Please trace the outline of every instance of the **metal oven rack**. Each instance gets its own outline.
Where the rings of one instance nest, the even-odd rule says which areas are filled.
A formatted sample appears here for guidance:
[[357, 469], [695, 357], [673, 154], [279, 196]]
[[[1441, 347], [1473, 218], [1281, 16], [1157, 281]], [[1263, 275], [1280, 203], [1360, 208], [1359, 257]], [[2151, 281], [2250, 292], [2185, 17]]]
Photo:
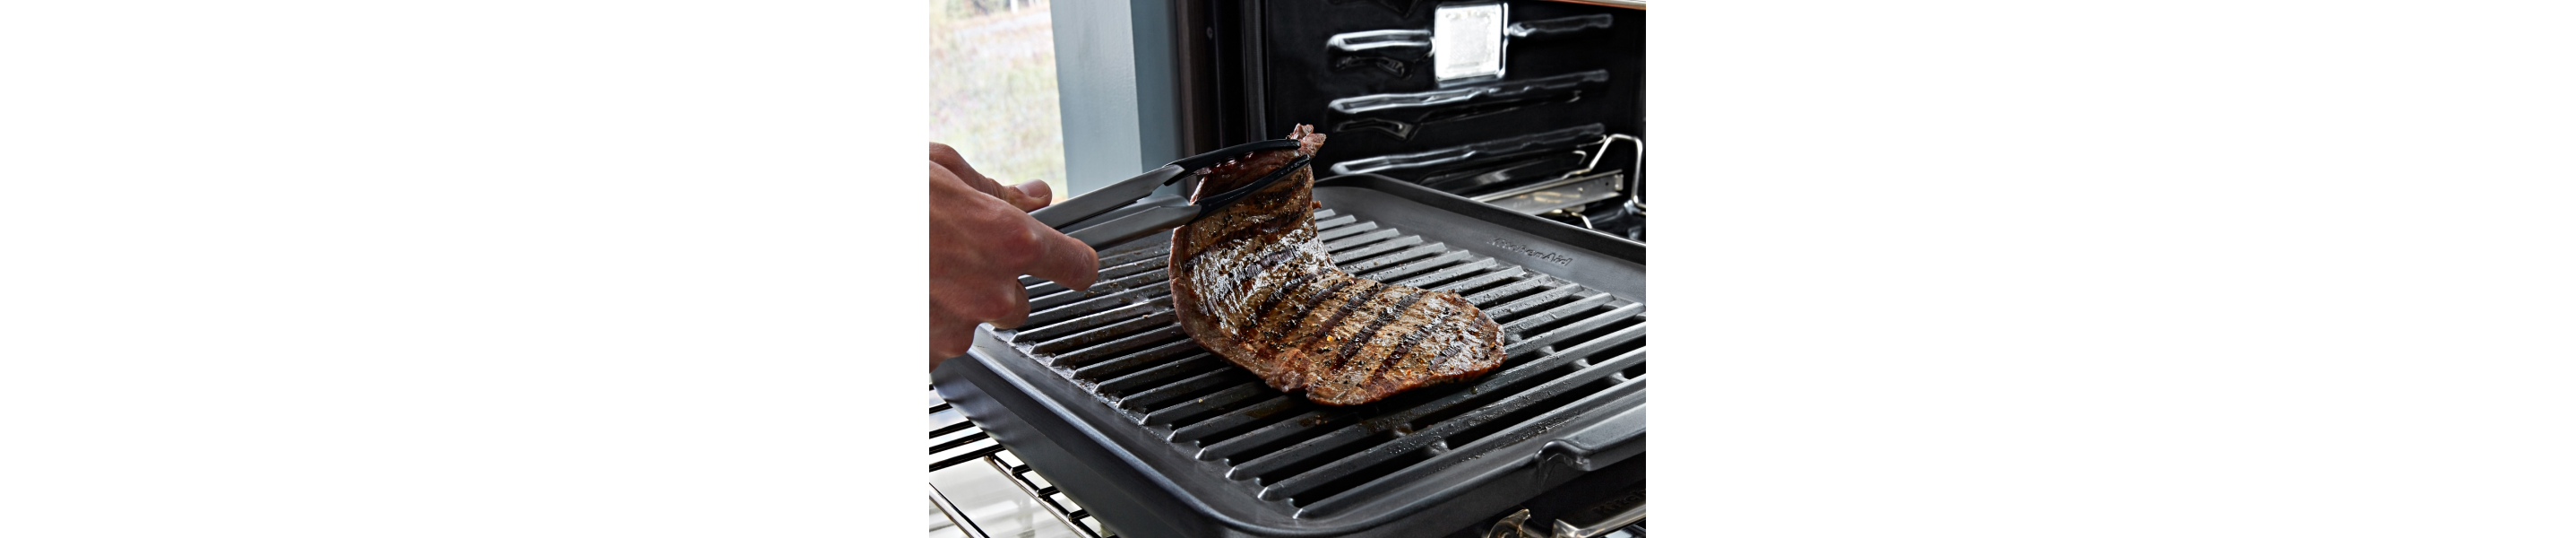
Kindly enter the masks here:
[[[940, 519], [934, 519], [930, 535], [985, 538], [1017, 535], [999, 529], [1019, 522], [997, 521], [988, 514], [982, 521], [951, 495], [969, 492], [942, 490], [942, 476], [950, 478], [950, 489], [989, 488], [993, 482], [1006, 482], [1035, 507], [1069, 530], [1045, 528], [1035, 536], [1070, 536], [1080, 538], [1117, 538], [1117, 534], [1061, 493], [1060, 489], [1034, 473], [1026, 463], [990, 438], [932, 393], [929, 398], [932, 481], [927, 494]], [[991, 470], [990, 475], [973, 472], [978, 469]]]

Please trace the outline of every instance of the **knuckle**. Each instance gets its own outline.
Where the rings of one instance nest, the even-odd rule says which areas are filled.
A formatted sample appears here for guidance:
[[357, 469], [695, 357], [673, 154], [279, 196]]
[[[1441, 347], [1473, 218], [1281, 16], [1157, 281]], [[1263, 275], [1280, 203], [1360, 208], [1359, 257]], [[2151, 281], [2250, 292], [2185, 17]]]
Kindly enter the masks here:
[[1007, 329], [1017, 328], [1020, 324], [1024, 322], [1028, 313], [1025, 309], [1014, 309], [1001, 317], [997, 318], [991, 322], [996, 328]]
[[978, 300], [972, 308], [976, 311], [974, 315], [978, 322], [985, 322], [1010, 319], [1016, 315], [1016, 310], [1025, 307], [1004, 294], [989, 294]]
[[995, 245], [1002, 262], [1015, 270], [1026, 267], [1038, 259], [1041, 248], [1041, 244], [1036, 231], [1025, 227], [1016, 226], [995, 235]]

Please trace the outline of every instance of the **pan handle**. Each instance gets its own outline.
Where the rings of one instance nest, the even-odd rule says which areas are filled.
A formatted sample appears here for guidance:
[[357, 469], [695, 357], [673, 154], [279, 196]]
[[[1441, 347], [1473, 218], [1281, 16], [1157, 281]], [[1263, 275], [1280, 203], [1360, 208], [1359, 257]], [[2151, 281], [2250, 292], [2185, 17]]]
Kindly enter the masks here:
[[1563, 457], [1571, 466], [1587, 472], [1597, 470], [1643, 452], [1646, 426], [1646, 407], [1640, 404], [1557, 440], [1549, 441], [1542, 449], [1542, 454]]

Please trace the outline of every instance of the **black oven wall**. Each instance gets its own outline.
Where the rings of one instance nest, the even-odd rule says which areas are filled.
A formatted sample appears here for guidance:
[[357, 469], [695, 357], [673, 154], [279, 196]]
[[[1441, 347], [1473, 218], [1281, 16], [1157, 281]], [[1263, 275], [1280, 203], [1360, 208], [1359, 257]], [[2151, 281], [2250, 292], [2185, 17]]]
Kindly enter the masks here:
[[[1492, 2], [1446, 2], [1403, 0], [1176, 0], [1173, 12], [1181, 127], [1190, 152], [1285, 135], [1295, 124], [1313, 124], [1332, 136], [1332, 151], [1318, 157], [1318, 170], [1373, 172], [1469, 197], [1500, 192], [1564, 174], [1591, 163], [1592, 153], [1602, 153], [1598, 169], [1625, 170], [1624, 188], [1641, 196], [1644, 182], [1633, 145], [1599, 143], [1602, 134], [1621, 134], [1644, 139], [1645, 11], [1538, 0], [1501, 1], [1514, 34], [1504, 38], [1503, 73], [1499, 79], [1442, 82], [1435, 75], [1427, 35], [1441, 6]], [[1377, 169], [1390, 157], [1462, 149], [1479, 149], [1465, 159], [1421, 158], [1431, 164]], [[1526, 144], [1496, 144], [1518, 138]]]

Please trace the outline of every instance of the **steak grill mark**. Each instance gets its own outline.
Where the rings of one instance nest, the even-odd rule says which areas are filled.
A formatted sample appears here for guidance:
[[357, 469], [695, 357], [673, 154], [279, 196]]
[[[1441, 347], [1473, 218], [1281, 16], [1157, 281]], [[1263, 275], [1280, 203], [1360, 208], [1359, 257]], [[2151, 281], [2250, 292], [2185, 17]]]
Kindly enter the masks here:
[[1320, 338], [1326, 338], [1335, 329], [1350, 315], [1367, 302], [1374, 299], [1388, 287], [1383, 282], [1369, 281], [1367, 289], [1351, 295], [1333, 315], [1319, 326], [1315, 333], [1302, 340], [1309, 341]]
[[[1362, 348], [1369, 342], [1373, 341], [1377, 334], [1425, 295], [1423, 290], [1416, 289], [1394, 307], [1386, 310], [1358, 333], [1331, 364], [1327, 369], [1338, 369], [1345, 364]], [[1401, 359], [1401, 349], [1381, 360]]]
[[[1465, 323], [1443, 323], [1441, 308], [1414, 309], [1422, 299], [1435, 297], [1446, 303], [1458, 301], [1457, 295], [1365, 277], [1349, 277], [1367, 282], [1354, 292], [1344, 283], [1292, 321], [1293, 330], [1263, 331], [1272, 298], [1260, 293], [1287, 276], [1271, 270], [1283, 264], [1314, 267], [1327, 272], [1365, 271], [1395, 279], [1412, 276], [1467, 258], [1464, 253], [1440, 254], [1441, 244], [1391, 243], [1352, 253], [1355, 259], [1338, 264], [1325, 250], [1377, 240], [1378, 233], [1323, 243], [1315, 223], [1311, 168], [1281, 168], [1319, 149], [1324, 137], [1301, 125], [1290, 137], [1301, 142], [1296, 150], [1265, 151], [1216, 166], [1201, 178], [1194, 202], [1259, 177], [1284, 177], [1237, 203], [1208, 209], [1209, 214], [1176, 230], [1171, 238], [1174, 308], [1184, 334], [1226, 360], [1244, 367], [1281, 391], [1305, 390], [1309, 400], [1330, 405], [1359, 405], [1427, 386], [1475, 378], [1503, 363], [1502, 329], [1483, 313], [1468, 307]], [[1385, 372], [1410, 349], [1378, 340], [1389, 327], [1453, 334], [1472, 345], [1443, 364]], [[1325, 314], [1319, 324], [1304, 319]], [[1373, 378], [1379, 381], [1363, 385], [1354, 381]]]

